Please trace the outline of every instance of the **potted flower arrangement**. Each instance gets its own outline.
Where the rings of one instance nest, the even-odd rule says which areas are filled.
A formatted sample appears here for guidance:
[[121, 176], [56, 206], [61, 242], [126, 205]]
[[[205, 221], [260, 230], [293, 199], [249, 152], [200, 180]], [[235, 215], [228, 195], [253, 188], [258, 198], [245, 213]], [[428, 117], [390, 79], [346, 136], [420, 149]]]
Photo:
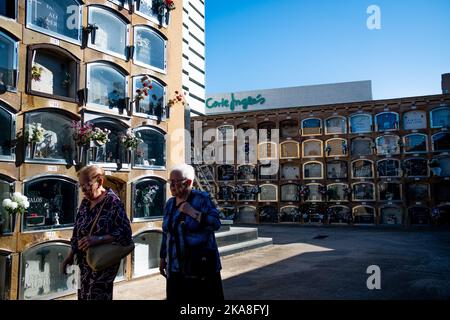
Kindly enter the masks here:
[[3, 200], [2, 206], [9, 215], [9, 231], [11, 232], [14, 230], [16, 218], [17, 214], [24, 214], [25, 210], [29, 208], [30, 204], [27, 197], [23, 195], [19, 192], [15, 192], [10, 200], [9, 198]]
[[309, 186], [303, 185], [301, 186], [300, 187], [300, 196], [304, 199], [302, 200], [306, 200], [310, 192]]
[[29, 145], [30, 157], [32, 159], [34, 158], [36, 151], [36, 144], [44, 141], [44, 136], [45, 130], [42, 126], [41, 123], [34, 123], [26, 125], [25, 134], [25, 140], [28, 144]]
[[184, 97], [183, 93], [179, 92], [180, 91], [175, 91], [175, 98], [169, 100], [166, 107], [165, 114], [165, 118], [167, 118], [167, 120], [170, 116], [170, 108], [179, 103], [180, 103], [184, 106], [186, 102]]
[[134, 133], [130, 128], [126, 133], [119, 138], [121, 142], [127, 150], [127, 154], [126, 152], [127, 157], [126, 161], [127, 163], [131, 163], [131, 154], [133, 150], [137, 150], [139, 145], [143, 142], [140, 133]]
[[39, 67], [35, 65], [32, 68], [31, 73], [31, 77], [33, 81], [40, 81], [43, 69], [42, 67]]
[[92, 142], [93, 142], [95, 146], [102, 146], [108, 142], [110, 141], [109, 136], [109, 135], [111, 132], [111, 131], [105, 128], [106, 129], [101, 129], [97, 127], [94, 127], [92, 131]]
[[150, 208], [151, 208], [155, 205], [154, 201], [157, 195], [158, 189], [159, 191], [159, 186], [155, 185], [145, 188], [142, 192], [142, 201], [144, 205], [143, 207], [144, 211], [144, 217], [149, 217], [150, 215]]
[[431, 159], [428, 164], [433, 175], [439, 177], [441, 175], [442, 169], [440, 166], [440, 163], [438, 159]]
[[71, 126], [73, 130], [73, 138], [76, 144], [77, 154], [77, 164], [83, 164], [83, 159], [85, 152], [89, 146], [92, 139], [93, 131], [93, 123], [83, 123], [80, 121], [73, 121]]
[[133, 102], [135, 103], [135, 108], [136, 112], [140, 112], [140, 106], [139, 108], [140, 101], [145, 99], [149, 94], [150, 90], [152, 90], [153, 86], [150, 78], [146, 75], [141, 78], [141, 80], [142, 88], [137, 89], [136, 92], [135, 98]]
[[175, 10], [176, 8], [175, 4], [173, 0], [155, 0], [154, 4], [157, 9], [158, 14], [160, 22], [160, 24], [163, 24], [164, 18], [165, 18], [166, 25], [167, 24], [169, 20], [170, 12], [171, 11]]
[[345, 196], [349, 201], [351, 196], [352, 190], [347, 186], [345, 186], [343, 189]]
[[111, 131], [105, 128], [106, 129], [101, 129], [97, 127], [94, 127], [92, 131], [92, 141], [91, 139], [90, 147], [92, 155], [92, 161], [97, 161], [98, 148], [104, 145], [108, 142], [110, 141], [109, 136], [111, 132]]

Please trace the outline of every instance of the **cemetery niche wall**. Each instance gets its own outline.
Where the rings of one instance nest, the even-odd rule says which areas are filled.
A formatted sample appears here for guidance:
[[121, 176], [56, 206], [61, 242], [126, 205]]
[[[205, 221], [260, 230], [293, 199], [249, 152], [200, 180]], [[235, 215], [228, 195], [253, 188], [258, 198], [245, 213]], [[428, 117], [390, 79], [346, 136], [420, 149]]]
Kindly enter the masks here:
[[[170, 167], [185, 161], [184, 144], [176, 147], [180, 154], [168, 156], [173, 145], [166, 137], [185, 125], [185, 105], [175, 97], [186, 93], [182, 88], [182, 58], [183, 44], [182, 23], [183, 17], [182, 2], [176, 0], [177, 10], [156, 10], [156, 1], [9, 0], [0, 2], [0, 140], [0, 204], [18, 191], [29, 198], [30, 206], [23, 214], [10, 214], [0, 206], [0, 300], [33, 300], [52, 299], [76, 293], [77, 267], [71, 268], [67, 277], [58, 272], [70, 249], [69, 244], [77, 211], [83, 197], [79, 188], [77, 174], [82, 167], [92, 164], [100, 166], [105, 170], [107, 188], [111, 188], [123, 201], [138, 249], [133, 256], [129, 255], [121, 263], [116, 281], [126, 281], [151, 274], [159, 263], [158, 250], [164, 205], [170, 193], [166, 183]], [[95, 134], [83, 136], [79, 129], [91, 127]], [[132, 136], [140, 139], [129, 143]]]
[[[450, 189], [447, 185], [450, 178], [450, 104], [448, 95], [431, 96], [371, 101], [257, 111], [239, 112], [201, 116], [191, 120], [191, 130], [195, 121], [200, 121], [210, 127], [222, 128], [219, 140], [234, 142], [236, 147], [226, 165], [219, 163], [208, 164], [211, 172], [218, 172], [218, 176], [209, 183], [219, 183], [219, 203], [236, 209], [235, 222], [256, 223], [295, 223], [340, 224], [406, 227], [439, 223], [432, 219], [431, 211], [439, 207], [446, 213], [448, 202], [445, 198]], [[233, 138], [232, 133], [241, 129], [258, 131], [257, 161], [250, 166], [241, 163], [239, 140]], [[240, 183], [259, 186], [258, 197], [247, 196], [239, 191], [245, 185]]]

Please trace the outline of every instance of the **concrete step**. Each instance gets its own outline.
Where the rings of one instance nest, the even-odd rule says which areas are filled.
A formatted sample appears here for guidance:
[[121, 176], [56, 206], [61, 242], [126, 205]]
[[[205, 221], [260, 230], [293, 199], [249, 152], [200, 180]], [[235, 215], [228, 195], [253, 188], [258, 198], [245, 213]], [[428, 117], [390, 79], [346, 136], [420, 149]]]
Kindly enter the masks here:
[[225, 256], [250, 250], [254, 249], [261, 248], [273, 245], [273, 239], [271, 238], [263, 238], [261, 237], [256, 239], [248, 241], [233, 244], [225, 246], [219, 247], [219, 252], [222, 257]]
[[217, 233], [215, 234], [222, 232], [229, 231], [231, 226], [233, 225], [233, 221], [231, 220], [221, 220], [221, 226], [219, 230], [215, 232]]
[[221, 232], [216, 235], [216, 240], [219, 247], [221, 247], [257, 239], [258, 237], [258, 228], [251, 228], [231, 227], [229, 231]]

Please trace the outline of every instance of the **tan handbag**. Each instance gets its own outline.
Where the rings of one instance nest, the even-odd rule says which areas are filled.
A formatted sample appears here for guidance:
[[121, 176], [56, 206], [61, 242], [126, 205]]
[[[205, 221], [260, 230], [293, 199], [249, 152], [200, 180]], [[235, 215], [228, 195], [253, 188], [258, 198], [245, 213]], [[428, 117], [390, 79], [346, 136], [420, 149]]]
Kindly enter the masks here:
[[[113, 243], [103, 244], [88, 248], [86, 255], [86, 260], [89, 266], [95, 271], [100, 271], [109, 267], [119, 264], [121, 260], [133, 251], [135, 247], [133, 240], [129, 245], [124, 246], [118, 243]], [[96, 225], [98, 221], [100, 215], [103, 209], [106, 199], [105, 199], [95, 219], [90, 231], [89, 236], [91, 236]]]

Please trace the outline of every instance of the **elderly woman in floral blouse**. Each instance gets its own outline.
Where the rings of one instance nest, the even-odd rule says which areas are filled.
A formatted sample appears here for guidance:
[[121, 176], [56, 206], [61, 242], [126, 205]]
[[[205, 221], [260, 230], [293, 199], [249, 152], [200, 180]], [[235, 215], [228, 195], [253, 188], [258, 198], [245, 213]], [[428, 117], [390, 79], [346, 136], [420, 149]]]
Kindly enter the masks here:
[[[74, 256], [80, 269], [80, 288], [78, 295], [78, 300], [112, 300], [113, 294], [113, 282], [117, 274], [119, 268], [119, 264], [100, 271], [93, 271], [86, 262], [86, 252], [88, 248], [102, 244], [114, 242], [126, 245], [131, 242], [131, 231], [130, 222], [125, 211], [124, 205], [117, 195], [110, 189], [106, 189], [102, 186], [105, 180], [103, 169], [95, 166], [88, 166], [79, 171], [79, 183], [83, 193], [84, 197], [77, 214], [71, 242], [72, 249], [69, 255], [63, 263], [63, 271], [65, 274], [67, 265], [74, 263]], [[89, 236], [92, 225], [99, 210], [102, 210], [95, 228], [91, 236]]]

